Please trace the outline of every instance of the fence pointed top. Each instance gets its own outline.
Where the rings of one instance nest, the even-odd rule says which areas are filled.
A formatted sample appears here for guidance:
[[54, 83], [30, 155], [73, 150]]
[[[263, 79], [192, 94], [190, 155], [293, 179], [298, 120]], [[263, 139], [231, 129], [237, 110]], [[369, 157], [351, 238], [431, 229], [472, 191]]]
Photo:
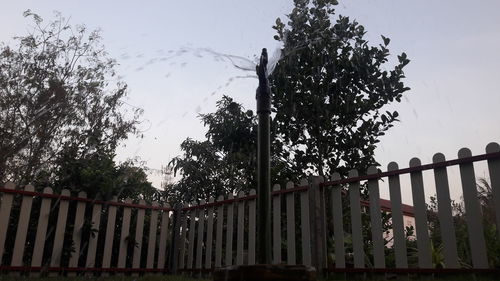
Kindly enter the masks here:
[[281, 188], [279, 184], [274, 184], [272, 190], [273, 191], [279, 191]]
[[219, 195], [217, 198], [217, 201], [223, 201], [224, 200], [224, 196], [223, 195]]
[[305, 186], [309, 184], [308, 180], [304, 178], [300, 180], [300, 186]]
[[294, 183], [292, 181], [288, 181], [286, 185], [286, 189], [290, 189], [295, 187]]
[[495, 142], [493, 142], [489, 143], [486, 147], [486, 153], [491, 153], [500, 152], [500, 146], [499, 144]]
[[378, 172], [378, 170], [376, 166], [369, 166], [367, 170], [367, 174], [371, 175], [373, 174], [377, 174]]
[[9, 181], [10, 182], [6, 182], [4, 186], [4, 188], [9, 189], [15, 189], [15, 185], [14, 183]]
[[34, 192], [32, 191], [34, 191], [34, 187], [31, 185], [26, 185], [24, 189], [26, 191]]
[[433, 159], [433, 163], [437, 163], [446, 161], [445, 155], [442, 153], [436, 153], [435, 155], [434, 153]]
[[397, 170], [399, 169], [398, 164], [395, 162], [390, 162], [387, 167], [388, 171]]
[[471, 150], [468, 148], [463, 148], [459, 150], [458, 155], [459, 158], [471, 157], [472, 155]]
[[53, 189], [50, 187], [46, 187], [43, 189], [43, 193], [50, 194], [54, 193], [53, 192]]
[[85, 191], [81, 191], [78, 193], [78, 197], [81, 198], [87, 198], [87, 193]]
[[412, 167], [420, 166], [421, 164], [421, 162], [419, 158], [416, 157], [412, 158], [409, 162], [409, 166]]
[[358, 175], [358, 171], [355, 169], [353, 169], [349, 171], [349, 176], [350, 178], [357, 177]]
[[200, 205], [202, 205], [206, 204], [206, 201], [203, 199], [200, 200]]
[[71, 194], [70, 190], [68, 189], [64, 189], [61, 191], [61, 195], [64, 196], [70, 196]]
[[209, 199], [209, 203], [213, 203], [215, 199], [213, 198], [215, 197], [210, 196]]
[[341, 179], [340, 174], [337, 172], [336, 172], [332, 174], [332, 181], [336, 181]]
[[166, 208], [171, 208], [170, 204], [169, 203], [165, 203], [163, 206]]
[[250, 191], [250, 195], [255, 195], [256, 194], [256, 190], [255, 189], [251, 189]]

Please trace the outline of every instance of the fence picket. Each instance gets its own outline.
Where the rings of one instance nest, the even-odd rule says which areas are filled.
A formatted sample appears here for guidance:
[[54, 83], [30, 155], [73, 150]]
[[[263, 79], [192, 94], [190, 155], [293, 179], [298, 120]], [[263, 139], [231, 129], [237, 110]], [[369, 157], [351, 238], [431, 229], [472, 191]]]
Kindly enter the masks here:
[[[91, 233], [89, 240], [89, 243], [87, 253], [87, 257], [86, 262], [85, 264], [87, 268], [93, 268], [95, 265], [96, 254], [98, 238], [99, 238], [99, 231], [96, 231], [93, 236]], [[92, 228], [95, 229], [99, 230], [100, 226], [101, 213], [102, 209], [102, 205], [100, 204], [94, 204], [93, 206], [91, 222]]]
[[[248, 251], [248, 263], [249, 265], [253, 265], [255, 264], [255, 260], [256, 232], [256, 199], [251, 199], [248, 204], [249, 208], [249, 230]], [[249, 193], [251, 197], [256, 195], [256, 193], [255, 189], [251, 189]]]
[[311, 184], [307, 192], [309, 196], [310, 222], [311, 236], [311, 264], [320, 271], [321, 271], [327, 267], [327, 256], [326, 233], [326, 227], [325, 225], [326, 221], [324, 195], [323, 188], [321, 185], [324, 181], [323, 176], [313, 176], [311, 179]]
[[[14, 195], [10, 193], [3, 193], [1, 198], [0, 211], [0, 264], [2, 263], [4, 251], [6, 237], [12, 206]], [[15, 189], [15, 185], [11, 182], [7, 182], [4, 186], [5, 189]]]
[[[302, 238], [301, 236], [302, 244], [302, 263], [307, 266], [311, 266], [311, 239], [310, 230], [309, 203], [309, 199], [308, 192], [303, 192], [300, 194], [301, 212], [301, 230]], [[308, 181], [305, 179], [300, 180], [300, 186], [304, 186], [308, 185]]]
[[[364, 261], [363, 238], [363, 234], [361, 220], [360, 192], [360, 183], [357, 181], [349, 184], [350, 211], [351, 215], [352, 235], [352, 239], [354, 259], [354, 268], [364, 268]], [[349, 170], [349, 178], [353, 178], [358, 177], [358, 170]]]
[[[193, 265], [194, 244], [195, 238], [195, 231], [196, 233], [195, 226], [196, 222], [197, 210], [196, 209], [192, 209], [189, 214], [190, 224], [190, 226], [188, 230], [189, 231], [188, 250], [188, 255], [186, 269], [191, 269]], [[196, 202], [192, 202], [191, 206], [197, 206]]]
[[[285, 195], [286, 199], [286, 209], [287, 231], [287, 265], [296, 265], [296, 252], [295, 229], [295, 206], [294, 193], [288, 193]], [[294, 188], [294, 182], [287, 182], [286, 189]]]
[[[137, 219], [136, 223], [135, 236], [134, 235], [136, 246], [134, 247], [133, 256], [132, 267], [133, 269], [137, 269], [141, 268], [141, 263], [140, 265], [141, 259], [142, 245], [144, 229], [144, 225], [145, 209], [141, 208], [137, 210]], [[139, 201], [139, 205], [146, 205], [146, 201], [142, 199], [140, 200]], [[138, 276], [139, 274], [138, 272], [134, 272], [131, 276]]]
[[[180, 243], [179, 266], [180, 270], [185, 268], [185, 257], [186, 247], [187, 227], [187, 217], [188, 211], [184, 211], [183, 215], [181, 216], [182, 220], [181, 226], [182, 230], [180, 231], [182, 231], [179, 236], [180, 238]], [[190, 206], [186, 204], [185, 207], [186, 207]]]
[[[280, 264], [282, 259], [281, 256], [281, 197], [279, 194], [272, 196], [273, 204], [272, 209], [273, 207], [273, 222], [272, 220], [273, 226], [273, 264]], [[280, 191], [280, 184], [274, 184], [272, 191]]]
[[[244, 211], [245, 203], [243, 200], [238, 202], [237, 225], [237, 251], [236, 264], [239, 265], [243, 265], [243, 261], [244, 233], [244, 216], [245, 212]], [[245, 197], [245, 193], [241, 190], [238, 194], [238, 198], [241, 198]]]
[[[334, 237], [335, 265], [336, 268], [345, 268], [345, 250], [344, 241], [343, 218], [343, 213], [341, 192], [342, 187], [340, 185], [332, 186], [331, 195], [332, 213], [334, 229]], [[332, 176], [332, 181], [337, 181], [341, 179], [340, 174], [334, 173]]]
[[[205, 220], [205, 208], [200, 208], [198, 214], [198, 221], [197, 242], [197, 246], [195, 267], [196, 269], [200, 269], [202, 268], [203, 246], [204, 228]], [[202, 206], [206, 204], [205, 200], [201, 199], [200, 204]]]
[[[150, 225], [149, 230], [147, 255], [146, 268], [153, 268], [154, 262], [155, 253], [156, 245], [157, 230], [158, 222], [158, 210], [154, 209], [151, 209]], [[159, 203], [155, 201], [151, 203], [153, 207], [158, 207]]]
[[[234, 226], [233, 228], [234, 216], [234, 203], [229, 203], [231, 204], [227, 204], [227, 218], [226, 239], [225, 265], [230, 267], [233, 263], [233, 249], [232, 251], [233, 244]], [[229, 200], [235, 199], [232, 193], [230, 193], [228, 197]]]
[[[408, 267], [406, 242], [404, 230], [404, 223], [403, 219], [401, 193], [400, 178], [398, 174], [394, 176], [389, 176], [389, 189], [391, 205], [391, 213], [393, 234], [395, 254], [396, 266], [398, 268], [406, 268]], [[397, 162], [389, 162], [387, 171], [393, 171], [399, 169]]]
[[[495, 208], [496, 228], [498, 233], [498, 237], [500, 237], [500, 158], [493, 159], [488, 159], [488, 167], [490, 179], [490, 185], [492, 190], [493, 204]], [[492, 142], [486, 146], [486, 153], [500, 153], [500, 144]]]
[[[413, 203], [415, 214], [415, 227], [418, 252], [418, 262], [420, 268], [432, 268], [431, 244], [430, 244], [427, 220], [424, 186], [422, 172], [419, 171], [410, 173]], [[409, 167], [416, 167], [421, 165], [421, 161], [417, 158], [412, 158], [409, 163]]]
[[[74, 267], [72, 268], [78, 267], [78, 262], [81, 255], [80, 253], [81, 249], [81, 241], [82, 229], [84, 221], [85, 210], [86, 206], [86, 202], [80, 201], [77, 204], [74, 222], [73, 227], [73, 237], [72, 235], [74, 251], [71, 255], [69, 263], [69, 267]], [[82, 191], [78, 193], [78, 198], [87, 198], [86, 192]], [[68, 276], [76, 276], [76, 272], [68, 272]]]
[[[126, 206], [123, 209], [123, 213], [121, 231], [120, 238], [119, 253], [117, 267], [120, 268], [125, 268], [126, 264], [127, 250], [127, 243], [129, 235], [130, 227], [131, 208]], [[124, 203], [129, 204], [133, 203], [131, 198], [130, 198], [126, 198], [124, 202]]]
[[[446, 268], [459, 268], [457, 248], [457, 245], [451, 207], [451, 203], [447, 171], [446, 167], [442, 167], [434, 169], [434, 174], [438, 207], [438, 215], [443, 245], [443, 252]], [[433, 157], [433, 163], [438, 163], [446, 161], [444, 154], [440, 153], [436, 153]]]
[[[114, 235], [116, 218], [117, 206], [113, 205], [108, 205], [108, 218], [106, 228], [106, 232], [104, 248], [103, 259], [102, 264], [102, 268], [110, 268], [111, 258], [113, 243], [113, 239]], [[111, 201], [113, 202], [117, 202], [117, 198], [115, 195]], [[105, 276], [110, 275], [106, 272], [101, 273]]]
[[[212, 258], [213, 236], [213, 225], [214, 211], [214, 207], [209, 207], [207, 211], [207, 234], [205, 260], [205, 268], [208, 269], [212, 268]], [[214, 198], [210, 196], [209, 200], [209, 204], [211, 204], [214, 202]]]
[[[374, 268], [386, 268], [385, 262], [384, 243], [382, 223], [381, 214], [380, 199], [379, 184], [379, 179], [372, 179], [368, 181], [368, 185], [370, 205], [370, 216], [371, 228], [373, 244], [373, 252]], [[367, 171], [367, 175], [373, 175], [378, 173], [378, 169], [374, 166], [370, 166]]]
[[[484, 235], [484, 229], [482, 221], [482, 216], [481, 209], [478, 198], [476, 179], [474, 171], [473, 163], [463, 163], [459, 165], [462, 185], [465, 209], [465, 216], [469, 238], [472, 260], [474, 268], [488, 268], [488, 263], [485, 238]], [[473, 156], [471, 152], [468, 148], [462, 148], [458, 153], [459, 159]]]
[[[50, 267], [59, 267], [60, 265], [64, 239], [64, 235], [66, 227], [68, 211], [69, 201], [59, 199], [59, 209], [54, 239], [52, 254], [50, 262]], [[66, 189], [62, 189], [61, 196], [70, 196], [70, 191]], [[57, 276], [57, 272], [51, 272], [50, 276]]]
[[[31, 208], [32, 208], [33, 196], [29, 196], [25, 195], [22, 199], [21, 207], [17, 227], [16, 237], [14, 245], [12, 258], [11, 263], [12, 266], [22, 266], [26, 240], [27, 232], [29, 224]], [[25, 191], [32, 192], [34, 191], [34, 187], [30, 185], [26, 185], [24, 189]], [[20, 275], [20, 272], [13, 272], [13, 275]]]
[[[158, 259], [156, 268], [163, 269], [165, 269], [165, 260], [167, 241], [168, 233], [169, 215], [169, 211], [165, 210], [162, 211], [161, 219], [160, 234], [158, 252]], [[170, 205], [167, 203], [162, 207], [166, 208], [170, 208]], [[174, 239], [172, 236], [172, 240]]]
[[[223, 222], [224, 218], [223, 211], [223, 206], [222, 204], [217, 206], [217, 215], [216, 220], [217, 218], [216, 235], [216, 242], [215, 247], [216, 245], [215, 258], [215, 267], [218, 268], [222, 266], [222, 248], [223, 226]], [[218, 202], [225, 200], [223, 196], [219, 196], [217, 199]]]
[[[51, 198], [42, 198], [42, 201], [40, 209], [35, 240], [32, 259], [31, 264], [32, 267], [38, 267], [42, 265], [43, 251], [44, 251], [47, 229], [50, 211], [51, 203]], [[44, 194], [52, 194], [53, 192], [52, 188], [46, 187], [43, 191]], [[37, 271], [36, 273], [30, 273], [30, 276], [36, 277], [40, 275]]]

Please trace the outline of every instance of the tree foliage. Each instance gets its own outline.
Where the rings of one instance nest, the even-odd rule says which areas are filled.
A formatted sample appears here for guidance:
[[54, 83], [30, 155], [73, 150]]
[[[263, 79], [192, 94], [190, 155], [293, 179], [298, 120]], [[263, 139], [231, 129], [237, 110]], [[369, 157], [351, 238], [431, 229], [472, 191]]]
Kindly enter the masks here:
[[243, 107], [228, 96], [224, 96], [221, 100], [217, 102], [217, 112], [201, 115], [201, 120], [208, 129], [206, 134], [207, 140], [203, 141], [198, 141], [188, 138], [181, 144], [182, 156], [175, 157], [170, 163], [173, 168], [175, 174], [179, 173], [183, 176], [178, 182], [165, 187], [167, 191], [167, 198], [188, 202], [198, 199], [203, 199], [207, 200], [211, 197], [215, 197], [242, 190], [247, 190], [255, 184], [254, 168], [256, 161], [255, 157], [256, 135], [256, 122], [252, 111], [245, 111]]
[[[99, 31], [88, 31], [85, 26], [71, 26], [65, 18], [58, 13], [53, 21], [46, 22], [38, 15], [28, 10], [23, 15], [33, 20], [33, 26], [27, 35], [14, 37], [13, 44], [0, 44], [0, 182], [13, 181], [18, 184], [49, 185], [57, 189], [70, 188], [76, 191], [88, 191], [90, 196], [100, 193], [105, 197], [123, 191], [123, 186], [135, 181], [137, 190], [129, 193], [137, 195], [138, 190], [152, 190], [151, 184], [147, 182], [145, 171], [129, 162], [118, 165], [114, 161], [115, 151], [120, 142], [137, 131], [138, 119], [142, 113], [140, 109], [130, 110], [124, 106], [123, 99], [127, 93], [127, 85], [115, 76], [116, 61], [107, 54], [101, 42]], [[141, 185], [149, 185], [148, 189]]]
[[295, 174], [314, 173], [320, 175], [328, 175], [336, 171], [345, 175], [349, 169], [357, 168], [363, 173], [369, 165], [378, 165], [374, 158], [374, 151], [380, 138], [397, 120], [398, 112], [383, 111], [383, 107], [395, 101], [399, 102], [403, 94], [410, 89], [401, 82], [404, 77], [403, 67], [410, 62], [404, 52], [398, 56], [398, 62], [391, 71], [388, 63], [389, 53], [389, 38], [382, 36], [383, 43], [378, 46], [371, 46], [365, 38], [366, 30], [356, 21], [340, 15], [335, 19], [334, 1], [322, 0], [296, 0], [294, 9], [288, 16], [287, 26], [278, 18], [274, 27], [278, 33], [274, 38], [283, 43], [282, 56], [270, 78], [273, 92], [273, 109], [277, 140], [275, 144], [276, 152], [284, 159], [293, 159], [294, 165], [290, 166]]
[[[269, 78], [272, 89], [272, 110], [271, 139], [272, 182], [282, 183], [312, 174], [327, 176], [334, 172], [346, 175], [348, 170], [355, 168], [362, 173], [371, 165], [377, 165], [374, 156], [374, 151], [381, 136], [398, 121], [398, 112], [384, 111], [384, 106], [399, 101], [404, 93], [409, 90], [402, 81], [404, 77], [403, 67], [410, 62], [404, 53], [398, 56], [398, 61], [392, 69], [389, 63], [389, 38], [382, 36], [382, 44], [372, 47], [364, 37], [366, 32], [363, 26], [347, 17], [339, 16], [334, 20], [336, 0], [294, 0], [295, 7], [288, 16], [287, 24], [278, 18], [274, 27], [277, 33], [275, 39], [283, 43], [282, 56]], [[208, 130], [205, 141], [186, 140], [181, 147], [185, 154], [170, 162], [183, 176], [177, 185], [172, 185], [169, 189], [182, 191], [190, 201], [241, 189], [255, 188], [256, 125], [255, 116], [227, 97], [219, 101], [217, 112], [201, 116]]]

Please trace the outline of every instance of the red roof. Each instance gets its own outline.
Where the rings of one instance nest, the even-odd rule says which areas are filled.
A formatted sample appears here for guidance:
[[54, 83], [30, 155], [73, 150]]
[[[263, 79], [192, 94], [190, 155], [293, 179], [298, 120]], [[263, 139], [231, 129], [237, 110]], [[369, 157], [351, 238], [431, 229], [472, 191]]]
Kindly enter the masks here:
[[[403, 215], [412, 217], [416, 216], [414, 214], [414, 207], [403, 203], [401, 207]], [[380, 208], [382, 211], [391, 212], [392, 208], [391, 207], [391, 201], [389, 200], [383, 199], [379, 199], [380, 204]], [[361, 200], [361, 205], [365, 206], [369, 206], [369, 201], [365, 200]]]

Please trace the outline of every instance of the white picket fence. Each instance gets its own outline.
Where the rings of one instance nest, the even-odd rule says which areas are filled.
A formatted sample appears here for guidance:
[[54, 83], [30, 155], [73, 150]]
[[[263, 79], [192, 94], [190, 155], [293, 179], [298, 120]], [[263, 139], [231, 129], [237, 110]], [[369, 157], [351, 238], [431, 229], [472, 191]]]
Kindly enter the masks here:
[[[313, 265], [320, 270], [340, 272], [371, 270], [406, 272], [460, 270], [452, 211], [447, 167], [459, 165], [472, 263], [473, 271], [491, 271], [489, 264], [480, 207], [477, 196], [476, 178], [473, 163], [479, 161], [487, 161], [495, 206], [497, 231], [500, 236], [500, 145], [491, 142], [486, 149], [486, 154], [472, 156], [469, 149], [461, 149], [456, 160], [446, 161], [443, 154], [434, 154], [433, 164], [421, 165], [419, 158], [411, 159], [409, 168], [399, 169], [396, 163], [390, 163], [386, 172], [379, 172], [374, 166], [361, 176], [353, 169], [346, 179], [335, 173], [328, 179], [316, 177], [300, 181], [299, 185], [289, 182], [284, 186], [274, 185], [272, 195], [272, 263]], [[94, 272], [102, 274], [137, 274], [147, 272], [209, 272], [215, 268], [233, 265], [256, 264], [256, 198], [255, 191], [211, 199], [173, 209], [155, 202], [150, 205], [141, 200], [135, 205], [129, 198], [123, 202], [90, 200], [82, 193], [72, 198], [66, 189], [59, 195], [52, 194], [50, 187], [38, 194], [30, 185], [18, 191], [11, 182], [1, 189], [0, 222], [0, 272], [28, 272], [36, 276], [42, 271], [72, 275], [81, 272]], [[437, 195], [439, 221], [441, 228], [445, 269], [433, 269], [425, 201], [424, 185], [422, 171], [433, 171]], [[410, 175], [411, 193], [415, 212], [418, 265], [410, 268], [404, 229], [400, 175]], [[380, 200], [380, 182], [387, 177], [391, 204], [391, 217], [395, 265], [391, 269], [387, 266]], [[369, 200], [369, 226], [363, 225], [361, 204], [367, 205], [360, 195], [360, 185], [366, 183]], [[61, 260], [69, 232], [74, 250], [67, 261]], [[97, 231], [94, 236], [83, 232], [85, 217]], [[369, 252], [365, 252], [367, 238], [362, 235], [367, 226], [371, 231]], [[40, 200], [37, 219], [31, 216], [33, 201]], [[15, 222], [9, 219], [17, 203], [18, 218]], [[36, 235], [27, 236], [29, 229], [36, 231]], [[346, 228], [345, 217], [351, 218]], [[49, 218], [57, 210], [57, 218]], [[131, 239], [135, 244], [130, 247]]]

